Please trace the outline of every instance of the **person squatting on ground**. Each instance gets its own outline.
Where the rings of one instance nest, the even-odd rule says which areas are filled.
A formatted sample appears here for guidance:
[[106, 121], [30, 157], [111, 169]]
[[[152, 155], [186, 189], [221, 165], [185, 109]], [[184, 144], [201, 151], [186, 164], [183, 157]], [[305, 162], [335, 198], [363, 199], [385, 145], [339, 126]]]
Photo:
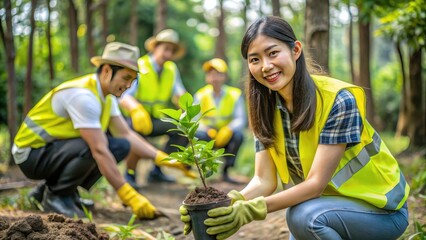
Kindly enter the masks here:
[[[255, 136], [255, 144], [256, 148], [254, 177], [241, 192], [233, 190], [228, 194], [233, 200], [233, 204], [228, 207], [218, 208], [208, 211], [209, 218], [204, 222], [208, 226], [207, 233], [217, 235], [217, 239], [225, 239], [232, 235], [242, 226], [256, 220], [264, 220], [267, 214], [286, 208], [286, 219], [290, 232], [290, 239], [396, 239], [403, 234], [408, 225], [407, 198], [409, 194], [409, 187], [395, 159], [379, 136], [366, 119], [365, 93], [362, 88], [328, 77], [312, 75], [308, 72], [301, 43], [297, 39], [290, 25], [279, 17], [262, 17], [253, 23], [246, 32], [241, 45], [242, 56], [247, 60], [249, 71], [246, 89], [248, 98], [249, 120]], [[188, 233], [191, 229], [190, 218], [185, 208], [181, 207], [181, 218], [185, 223], [184, 233]], [[291, 180], [294, 186], [275, 193], [278, 181], [286, 184]]]
[[235, 165], [236, 156], [243, 141], [244, 130], [246, 126], [246, 116], [244, 98], [239, 88], [226, 85], [228, 67], [225, 61], [219, 58], [214, 58], [203, 63], [203, 69], [205, 73], [205, 80], [207, 85], [198, 90], [194, 95], [194, 101], [201, 104], [201, 112], [205, 112], [211, 109], [200, 121], [200, 125], [196, 134], [197, 138], [207, 141], [214, 139], [216, 148], [224, 148], [226, 153], [232, 154], [232, 156], [226, 156], [222, 175], [222, 179], [227, 182], [234, 183], [240, 183], [229, 176], [228, 170]]
[[[91, 62], [98, 68], [96, 74], [89, 74], [63, 83], [46, 94], [29, 112], [15, 137], [12, 152], [15, 161], [27, 178], [46, 181], [33, 190], [30, 195], [40, 202], [46, 211], [51, 211], [63, 214], [69, 217], [77, 216], [84, 217], [81, 204], [87, 207], [93, 206], [93, 202], [83, 201], [79, 196], [77, 186], [89, 190], [101, 176], [105, 177], [115, 190], [124, 204], [131, 207], [132, 211], [140, 218], [153, 218], [157, 209], [143, 196], [127, 183], [117, 168], [117, 164], [128, 156], [134, 156], [141, 158], [155, 159], [158, 163], [168, 155], [149, 144], [146, 140], [130, 129], [120, 112], [116, 98], [120, 96], [132, 83], [138, 76], [137, 60], [140, 55], [139, 48], [123, 43], [113, 42], [106, 45], [102, 55], [91, 58]], [[175, 164], [176, 168], [181, 168], [182, 164]]]
[[[173, 61], [182, 57], [185, 52], [183, 45], [179, 42], [179, 38], [177, 32], [171, 29], [165, 29], [154, 36], [149, 38], [145, 42], [145, 48], [149, 53], [138, 59], [138, 63], [140, 74], [140, 78], [129, 90], [124, 93], [119, 102], [123, 112], [127, 117], [128, 124], [136, 131], [143, 136], [148, 137], [153, 137], [167, 135], [169, 139], [165, 145], [163, 151], [169, 154], [178, 150], [172, 144], [183, 146], [189, 141], [184, 137], [179, 135], [177, 131], [168, 131], [176, 126], [160, 119], [165, 115], [160, 111], [168, 107], [172, 103], [176, 105], [180, 96], [184, 94], [187, 90], [183, 86], [179, 71], [176, 65]], [[163, 173], [157, 163], [149, 173], [148, 182], [175, 182], [174, 178]], [[127, 161], [127, 169], [124, 177], [134, 186], [138, 185], [135, 172], [138, 162], [136, 158], [129, 158]], [[186, 175], [193, 177], [189, 170]]]

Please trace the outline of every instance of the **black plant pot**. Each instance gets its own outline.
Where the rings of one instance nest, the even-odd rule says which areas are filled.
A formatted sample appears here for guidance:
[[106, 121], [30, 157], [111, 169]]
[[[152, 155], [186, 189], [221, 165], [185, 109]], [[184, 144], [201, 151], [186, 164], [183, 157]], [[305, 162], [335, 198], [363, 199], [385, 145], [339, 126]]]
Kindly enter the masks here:
[[206, 233], [207, 228], [205, 224], [204, 225], [204, 220], [208, 218], [207, 212], [212, 209], [219, 207], [225, 207], [230, 205], [231, 201], [230, 198], [225, 200], [217, 202], [210, 203], [204, 204], [187, 204], [183, 202], [184, 206], [186, 207], [191, 218], [191, 223], [193, 235], [196, 240], [216, 240], [215, 236]]

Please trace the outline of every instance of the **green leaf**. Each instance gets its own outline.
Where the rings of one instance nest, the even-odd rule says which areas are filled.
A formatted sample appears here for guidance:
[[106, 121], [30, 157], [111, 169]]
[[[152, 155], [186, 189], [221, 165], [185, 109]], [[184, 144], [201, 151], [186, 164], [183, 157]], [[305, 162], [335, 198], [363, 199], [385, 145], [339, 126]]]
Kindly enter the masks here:
[[186, 93], [182, 95], [179, 99], [179, 107], [185, 111], [187, 110], [187, 108], [193, 104], [193, 98], [191, 94], [187, 92]]
[[198, 105], [193, 105], [188, 107], [187, 112], [187, 117], [191, 120], [199, 114], [201, 110], [201, 108], [200, 104], [196, 104]]
[[165, 109], [161, 110], [161, 112], [170, 117], [176, 120], [179, 120], [182, 114], [182, 109], [174, 110], [176, 109]]

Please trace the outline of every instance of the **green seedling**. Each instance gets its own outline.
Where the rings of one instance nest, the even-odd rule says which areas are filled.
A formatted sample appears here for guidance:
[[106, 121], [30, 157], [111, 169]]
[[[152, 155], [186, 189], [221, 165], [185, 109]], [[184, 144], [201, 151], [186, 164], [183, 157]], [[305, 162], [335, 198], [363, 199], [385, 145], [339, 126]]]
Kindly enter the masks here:
[[112, 239], [117, 237], [122, 240], [129, 239], [141, 239], [141, 237], [135, 236], [132, 231], [141, 225], [139, 224], [133, 225], [137, 217], [134, 213], [127, 224], [128, 225], [115, 224], [111, 224], [104, 227], [103, 229], [108, 232], [111, 233], [110, 236]]
[[214, 148], [214, 140], [208, 142], [200, 140], [195, 136], [197, 130], [200, 124], [200, 119], [207, 113], [214, 109], [211, 109], [201, 114], [201, 108], [200, 104], [195, 104], [192, 95], [188, 93], [186, 93], [179, 98], [179, 109], [165, 109], [161, 111], [169, 117], [162, 118], [162, 121], [174, 124], [177, 128], [169, 130], [172, 131], [178, 131], [179, 134], [187, 138], [189, 143], [188, 146], [172, 145], [179, 149], [179, 151], [171, 153], [165, 160], [173, 160], [175, 159], [179, 162], [189, 165], [195, 165], [198, 171], [201, 180], [205, 188], [207, 188], [205, 179], [209, 177], [218, 171], [218, 167], [222, 164], [221, 157], [227, 156], [233, 154], [224, 154], [225, 149], [221, 148], [216, 150]]

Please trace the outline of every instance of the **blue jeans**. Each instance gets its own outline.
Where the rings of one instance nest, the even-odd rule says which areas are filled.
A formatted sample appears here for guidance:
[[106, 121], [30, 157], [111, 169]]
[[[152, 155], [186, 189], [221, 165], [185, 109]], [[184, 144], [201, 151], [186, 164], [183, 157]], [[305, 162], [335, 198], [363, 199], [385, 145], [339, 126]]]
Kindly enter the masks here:
[[290, 232], [290, 240], [298, 239], [299, 240], [321, 239], [332, 240], [342, 239], [379, 240], [396, 239], [403, 234], [408, 225], [408, 216], [407, 203], [398, 211], [384, 210], [376, 207], [364, 201], [352, 198], [337, 196], [322, 196], [322, 197], [306, 201], [295, 206], [288, 208], [286, 216], [287, 222]]

